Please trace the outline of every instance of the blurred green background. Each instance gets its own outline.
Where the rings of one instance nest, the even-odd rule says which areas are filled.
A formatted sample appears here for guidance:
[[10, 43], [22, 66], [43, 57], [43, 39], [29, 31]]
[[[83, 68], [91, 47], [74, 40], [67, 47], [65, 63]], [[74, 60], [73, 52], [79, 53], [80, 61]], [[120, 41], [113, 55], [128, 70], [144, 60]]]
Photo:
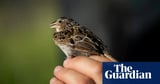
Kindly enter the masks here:
[[60, 10], [57, 4], [59, 3], [55, 0], [1, 0], [0, 3], [0, 84], [48, 84], [50, 79], [53, 75], [52, 72], [55, 66], [58, 65], [62, 64], [62, 62], [64, 58], [60, 50], [54, 44], [52, 40], [52, 36], [53, 30], [49, 29], [49, 24], [60, 15]]

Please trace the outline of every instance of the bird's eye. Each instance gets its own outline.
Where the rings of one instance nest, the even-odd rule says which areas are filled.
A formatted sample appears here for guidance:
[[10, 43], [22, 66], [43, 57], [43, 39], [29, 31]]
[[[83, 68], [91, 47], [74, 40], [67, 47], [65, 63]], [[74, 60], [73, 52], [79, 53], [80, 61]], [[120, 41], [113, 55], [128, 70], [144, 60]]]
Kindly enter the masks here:
[[60, 19], [59, 23], [63, 22], [61, 21]]

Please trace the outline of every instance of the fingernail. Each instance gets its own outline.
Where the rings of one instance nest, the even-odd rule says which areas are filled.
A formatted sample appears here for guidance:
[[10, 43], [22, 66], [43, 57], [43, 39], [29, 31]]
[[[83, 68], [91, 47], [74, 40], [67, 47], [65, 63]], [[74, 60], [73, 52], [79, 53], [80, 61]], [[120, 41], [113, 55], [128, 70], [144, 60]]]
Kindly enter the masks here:
[[66, 58], [68, 59], [64, 60], [64, 65], [68, 64], [71, 58]]
[[63, 67], [61, 66], [57, 66], [54, 71], [55, 72], [57, 72], [63, 69]]
[[56, 78], [52, 78], [50, 81], [50, 84], [55, 84]]

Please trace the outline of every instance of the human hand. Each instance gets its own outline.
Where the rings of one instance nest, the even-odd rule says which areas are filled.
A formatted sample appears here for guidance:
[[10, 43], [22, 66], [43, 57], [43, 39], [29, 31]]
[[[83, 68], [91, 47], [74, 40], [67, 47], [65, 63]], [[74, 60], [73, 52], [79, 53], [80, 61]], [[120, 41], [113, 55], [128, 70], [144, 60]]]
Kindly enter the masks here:
[[50, 80], [50, 84], [102, 84], [102, 62], [110, 62], [112, 61], [106, 58], [107, 57], [97, 56], [92, 56], [88, 57], [82, 56], [78, 56], [74, 58], [68, 58], [64, 61], [63, 66], [65, 67], [59, 66], [58, 66], [55, 68], [53, 74], [54, 72], [55, 77]]

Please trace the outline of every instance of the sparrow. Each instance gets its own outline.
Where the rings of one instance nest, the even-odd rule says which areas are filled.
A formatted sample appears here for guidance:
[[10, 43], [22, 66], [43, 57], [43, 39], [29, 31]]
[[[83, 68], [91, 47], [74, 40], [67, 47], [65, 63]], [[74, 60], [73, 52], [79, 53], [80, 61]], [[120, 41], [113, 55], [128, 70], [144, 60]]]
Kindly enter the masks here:
[[61, 17], [51, 23], [51, 27], [49, 28], [55, 29], [55, 32], [53, 34], [53, 40], [56, 45], [64, 52], [67, 57], [85, 56], [87, 56], [88, 57], [93, 55], [104, 56], [108, 58], [113, 61], [118, 61], [110, 55], [109, 54], [107, 50], [107, 48], [99, 37], [98, 37], [90, 30], [86, 27], [81, 25], [72, 19], [70, 18], [65, 17]]

